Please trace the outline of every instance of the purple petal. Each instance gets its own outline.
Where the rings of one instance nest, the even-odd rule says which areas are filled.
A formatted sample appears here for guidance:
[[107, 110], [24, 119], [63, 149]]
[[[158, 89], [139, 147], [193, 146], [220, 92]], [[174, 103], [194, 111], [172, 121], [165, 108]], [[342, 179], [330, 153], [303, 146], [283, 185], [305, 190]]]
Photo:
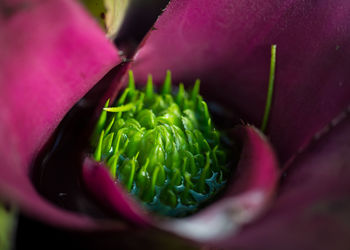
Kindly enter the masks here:
[[180, 236], [203, 243], [222, 240], [233, 235], [240, 226], [249, 222], [254, 219], [264, 211], [273, 195], [279, 175], [278, 166], [275, 155], [271, 147], [263, 136], [254, 127], [248, 126], [234, 129], [234, 138], [242, 144], [242, 150], [237, 168], [237, 174], [231, 178], [223, 195], [223, 197], [198, 213], [184, 219], [168, 219], [155, 217], [142, 211], [142, 209], [120, 186], [113, 182], [107, 170], [99, 164], [87, 159], [84, 164], [83, 173], [84, 182], [88, 190], [103, 204], [129, 220], [140, 225], [152, 227], [157, 227], [174, 233]]
[[349, 35], [350, 31], [350, 2], [341, 0], [318, 1], [288, 0], [284, 1], [266, 0], [233, 1], [229, 0], [193, 0], [185, 1], [173, 0], [159, 19], [149, 37], [135, 58], [134, 69], [137, 80], [145, 82], [147, 74], [151, 73], [156, 81], [161, 82], [166, 69], [173, 71], [174, 81], [185, 81], [192, 84], [197, 77], [201, 78], [204, 93], [239, 112], [243, 118], [259, 126], [263, 115], [269, 72], [269, 53], [271, 44], [277, 44], [277, 58], [276, 85], [268, 132], [283, 162], [287, 160], [319, 130], [348, 105], [350, 97], [349, 71], [350, 57]]
[[220, 246], [229, 247], [238, 246], [249, 249], [337, 249], [348, 249], [350, 243], [349, 212], [350, 202], [349, 198], [350, 182], [350, 116], [349, 112], [342, 115], [342, 121], [336, 125], [330, 125], [321, 137], [316, 139], [301, 153], [295, 159], [286, 173], [277, 202], [266, 217], [242, 231], [243, 232]]
[[58, 209], [42, 198], [35, 190], [29, 178], [29, 167], [33, 159], [66, 113], [86, 92], [114, 66], [120, 61], [116, 50], [91, 18], [74, 1], [64, 0], [60, 1], [19, 1], [13, 2], [7, 1], [0, 4], [0, 121], [0, 174], [0, 197], [10, 202], [15, 202], [26, 212], [49, 222], [65, 226], [90, 228], [96, 225], [91, 219]]
[[243, 145], [236, 173], [227, 184], [227, 190], [225, 190], [223, 197], [207, 208], [188, 218], [171, 221], [164, 224], [163, 227], [184, 237], [204, 243], [218, 244], [222, 241], [233, 236], [241, 226], [250, 222], [258, 217], [266, 208], [269, 205], [274, 193], [277, 182], [279, 178], [279, 172], [278, 165], [274, 151], [261, 133], [255, 128], [251, 126], [239, 127], [234, 129], [234, 138]]
[[142, 208], [138, 206], [137, 202], [121, 187], [119, 183], [113, 181], [109, 173], [104, 165], [96, 162], [92, 159], [86, 158], [83, 164], [82, 176], [86, 187], [89, 192], [102, 204], [110, 210], [118, 212], [125, 219], [135, 223], [141, 226], [145, 226], [150, 225], [148, 217], [145, 212]]

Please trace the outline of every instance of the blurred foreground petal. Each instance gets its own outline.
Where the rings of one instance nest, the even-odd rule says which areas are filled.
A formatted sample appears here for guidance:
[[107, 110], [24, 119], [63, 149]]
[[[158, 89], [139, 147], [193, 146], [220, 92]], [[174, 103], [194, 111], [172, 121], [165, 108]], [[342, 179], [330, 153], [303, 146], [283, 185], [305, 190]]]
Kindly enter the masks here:
[[349, 193], [350, 187], [349, 181], [350, 177], [350, 117], [348, 112], [343, 114], [330, 124], [324, 134], [319, 138], [315, 139], [310, 146], [294, 160], [286, 174], [276, 203], [264, 218], [244, 230], [234, 239], [229, 240], [221, 247], [239, 247], [245, 249], [313, 249], [325, 249], [345, 250], [349, 248], [350, 242], [349, 236], [350, 232], [350, 217], [349, 213], [350, 203]]
[[252, 126], [235, 128], [233, 137], [242, 145], [242, 149], [239, 162], [237, 168], [237, 174], [233, 176], [227, 185], [227, 187], [220, 199], [194, 215], [180, 219], [174, 219], [162, 218], [146, 213], [142, 210], [142, 205], [138, 204], [120, 185], [115, 184], [105, 167], [89, 159], [85, 160], [83, 171], [83, 176], [86, 187], [94, 196], [94, 197], [111, 210], [123, 215], [124, 218], [141, 226], [161, 228], [174, 233], [182, 237], [202, 243], [218, 244], [223, 240], [233, 236], [242, 225], [250, 222], [265, 210], [273, 196], [279, 176], [278, 166], [274, 152], [263, 136]]
[[94, 21], [89, 17], [75, 1], [63, 0], [49, 0], [47, 1], [23, 1], [9, 2], [0, 4], [0, 121], [0, 156], [1, 160], [0, 169], [0, 198], [16, 203], [26, 212], [49, 222], [72, 226], [90, 226], [94, 224], [90, 219], [75, 215], [59, 209], [43, 199], [34, 188], [30, 180], [29, 173], [32, 161], [66, 113], [84, 94], [114, 66], [120, 61], [117, 52], [111, 43], [106, 40], [105, 36]]

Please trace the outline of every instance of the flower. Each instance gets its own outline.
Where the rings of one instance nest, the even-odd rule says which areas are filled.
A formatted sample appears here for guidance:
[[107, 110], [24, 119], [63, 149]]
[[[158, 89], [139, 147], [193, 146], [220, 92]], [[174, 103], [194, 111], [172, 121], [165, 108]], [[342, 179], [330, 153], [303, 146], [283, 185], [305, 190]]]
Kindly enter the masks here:
[[[133, 222], [150, 228], [132, 227], [123, 221], [96, 219], [65, 210], [53, 205], [38, 194], [29, 178], [29, 165], [68, 110], [99, 80], [120, 61], [117, 51], [104, 37], [95, 24], [76, 3], [69, 1], [22, 1], [0, 4], [0, 47], [6, 49], [0, 50], [0, 139], [0, 154], [2, 161], [0, 168], [0, 197], [6, 202], [16, 203], [28, 215], [55, 226], [84, 231], [90, 237], [84, 237], [84, 245], [102, 239], [98, 232], [106, 232], [103, 237], [104, 244], [135, 246], [136, 241], [176, 247], [203, 244], [216, 247], [295, 249], [325, 248], [342, 249], [348, 246], [348, 178], [350, 126], [349, 110], [350, 88], [348, 71], [349, 49], [349, 20], [350, 4], [345, 1], [264, 0], [237, 1], [221, 0], [213, 1], [205, 0], [171, 1], [136, 54], [131, 65], [137, 82], [146, 82], [147, 74], [152, 73], [155, 82], [160, 82], [168, 68], [172, 70], [174, 81], [193, 82], [198, 76], [203, 83], [203, 92], [226, 106], [250, 123], [259, 125], [262, 115], [268, 77], [268, 49], [271, 44], [278, 44], [275, 94], [267, 132], [273, 147], [251, 126], [236, 129], [237, 137], [244, 144], [240, 164], [245, 167], [244, 175], [230, 191], [240, 193], [257, 187], [265, 192], [262, 200], [244, 196], [237, 203], [251, 206], [243, 210], [244, 217], [233, 209], [229, 213], [240, 223], [248, 221], [265, 207], [275, 185], [277, 163], [272, 147], [276, 150], [284, 175], [275, 200], [266, 214], [235, 232], [231, 227], [228, 236], [216, 240], [204, 234], [192, 235], [185, 240], [175, 228], [192, 229], [196, 222], [189, 219], [180, 225], [171, 223], [160, 226], [136, 208], [101, 168], [96, 168], [93, 162], [85, 161], [84, 178], [91, 180], [88, 189]], [[198, 215], [199, 221], [210, 218], [232, 207], [230, 201], [227, 208], [223, 198]], [[122, 69], [114, 69], [103, 79], [121, 82]], [[194, 230], [182, 231], [185, 235]]]

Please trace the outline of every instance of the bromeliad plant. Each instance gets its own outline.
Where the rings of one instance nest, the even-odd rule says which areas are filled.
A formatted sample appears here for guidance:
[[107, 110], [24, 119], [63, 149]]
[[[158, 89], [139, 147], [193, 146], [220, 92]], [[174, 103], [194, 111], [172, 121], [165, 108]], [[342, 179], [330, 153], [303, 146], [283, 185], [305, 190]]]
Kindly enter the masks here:
[[172, 90], [171, 81], [171, 74], [168, 70], [162, 89], [159, 94], [155, 92], [151, 76], [149, 76], [145, 91], [135, 89], [134, 75], [129, 71], [129, 85], [120, 96], [115, 107], [109, 107], [109, 99], [107, 102], [98, 121], [93, 139], [94, 151], [94, 160], [99, 161], [104, 161], [114, 179], [121, 181], [129, 192], [139, 197], [149, 209], [164, 215], [177, 216], [182, 216], [195, 211], [204, 202], [212, 198], [225, 184], [228, 172], [226, 154], [220, 142], [220, 134], [215, 128], [209, 113], [207, 105], [199, 93], [200, 82], [197, 80], [192, 90], [188, 92], [184, 89], [184, 85], [180, 84], [177, 93]]
[[[236, 0], [172, 0], [138, 49], [129, 65], [135, 75], [136, 82], [146, 82], [150, 72], [155, 82], [162, 82], [165, 69], [171, 69], [174, 81], [194, 82], [195, 77], [201, 78], [203, 92], [229, 109], [229, 113], [239, 113], [240, 117], [252, 124], [260, 124], [266, 89], [268, 46], [274, 43], [279, 45], [277, 79], [270, 119], [265, 128], [285, 173], [273, 204], [270, 203], [277, 176], [277, 165], [275, 152], [264, 136], [252, 126], [242, 126], [233, 132], [243, 147], [237, 167], [238, 178], [228, 178], [225, 193], [209, 206], [195, 214], [181, 219], [169, 219], [167, 225], [152, 216], [148, 217], [148, 229], [142, 230], [146, 223], [138, 223], [144, 210], [137, 214], [134, 205], [123, 196], [123, 189], [111, 179], [105, 168], [83, 162], [78, 152], [68, 174], [61, 178], [54, 175], [53, 183], [65, 184], [68, 178], [79, 184], [73, 173], [83, 170], [88, 180], [86, 184], [102, 202], [97, 204], [118, 213], [103, 217], [100, 213], [87, 214], [81, 211], [62, 209], [62, 202], [70, 199], [66, 186], [52, 194], [59, 200], [53, 204], [35, 189], [30, 174], [32, 163], [66, 114], [97, 82], [121, 84], [120, 78], [115, 77], [122, 62], [121, 54], [76, 1], [60, 0], [23, 0], [13, 1], [5, 0], [0, 3], [0, 97], [0, 202], [15, 204], [25, 215], [58, 228], [69, 228], [69, 240], [75, 239], [86, 249], [97, 246], [102, 249], [141, 247], [137, 243], [164, 249], [206, 245], [210, 248], [281, 249], [346, 249], [349, 245], [349, 157], [350, 125], [349, 106], [350, 25], [349, 20], [350, 2], [342, 0], [309, 1], [305, 0]], [[42, 234], [36, 233], [30, 236], [36, 244], [43, 243]], [[62, 156], [56, 163], [59, 170], [66, 166]], [[264, 209], [269, 209], [259, 221], [253, 221]], [[85, 107], [90, 104], [83, 101], [78, 104]], [[79, 206], [84, 199], [76, 199]], [[251, 223], [246, 227], [239, 227], [246, 223]], [[64, 247], [71, 243], [63, 242]]]

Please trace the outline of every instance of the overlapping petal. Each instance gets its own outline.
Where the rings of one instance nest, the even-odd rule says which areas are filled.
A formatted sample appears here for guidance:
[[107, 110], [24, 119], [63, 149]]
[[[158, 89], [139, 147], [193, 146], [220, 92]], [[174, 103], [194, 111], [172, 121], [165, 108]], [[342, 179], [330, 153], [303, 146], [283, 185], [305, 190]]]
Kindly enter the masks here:
[[349, 82], [350, 48], [350, 20], [348, 16], [350, 9], [350, 2], [341, 0], [327, 1], [285, 0], [284, 1], [266, 0], [235, 1], [227, 0], [210, 1], [194, 0], [186, 1], [172, 0], [169, 5], [166, 12], [159, 18], [153, 30], [135, 58], [134, 69], [137, 79], [144, 81], [150, 72], [157, 81], [161, 79], [166, 69], [171, 69], [176, 81], [185, 81], [191, 84], [197, 76], [203, 81], [203, 91], [239, 113], [248, 121], [259, 126], [263, 115], [269, 70], [269, 47], [273, 44], [277, 44], [277, 60], [276, 85], [268, 133], [283, 162], [289, 159], [299, 148], [307, 143], [317, 131], [323, 128], [331, 119], [342, 111], [349, 104], [350, 86]]
[[1, 160], [0, 169], [0, 196], [7, 201], [16, 203], [30, 214], [40, 217], [44, 220], [62, 225], [77, 226], [92, 226], [96, 224], [89, 219], [77, 216], [58, 209], [40, 196], [33, 187], [29, 177], [30, 166], [35, 156], [43, 146], [68, 110], [115, 65], [120, 61], [116, 50], [112, 44], [106, 40], [103, 34], [92, 19], [86, 14], [78, 4], [73, 1], [5, 1], [0, 4], [0, 119], [0, 156]]
[[250, 222], [263, 212], [269, 205], [270, 200], [272, 199], [279, 176], [278, 163], [273, 150], [262, 134], [256, 128], [249, 126], [244, 127], [239, 127], [233, 130], [233, 137], [237, 142], [241, 144], [242, 148], [236, 174], [227, 182], [227, 188], [220, 199], [213, 204], [205, 208], [194, 215], [181, 219], [174, 219], [158, 218], [157, 216], [147, 213], [121, 186], [114, 183], [105, 167], [87, 158], [84, 163], [83, 172], [84, 182], [87, 188], [94, 196], [98, 200], [111, 210], [120, 214], [127, 220], [145, 228], [156, 228], [165, 230], [174, 233], [179, 236], [202, 243], [215, 242], [220, 242], [233, 236], [242, 225]]
[[344, 113], [330, 124], [321, 137], [316, 139], [305, 151], [299, 154], [286, 173], [280, 192], [275, 205], [263, 219], [248, 227], [234, 239], [230, 239], [220, 246], [233, 246], [250, 249], [347, 249], [350, 244], [349, 237], [349, 190], [350, 166], [349, 162], [350, 144], [350, 117], [348, 112]]

